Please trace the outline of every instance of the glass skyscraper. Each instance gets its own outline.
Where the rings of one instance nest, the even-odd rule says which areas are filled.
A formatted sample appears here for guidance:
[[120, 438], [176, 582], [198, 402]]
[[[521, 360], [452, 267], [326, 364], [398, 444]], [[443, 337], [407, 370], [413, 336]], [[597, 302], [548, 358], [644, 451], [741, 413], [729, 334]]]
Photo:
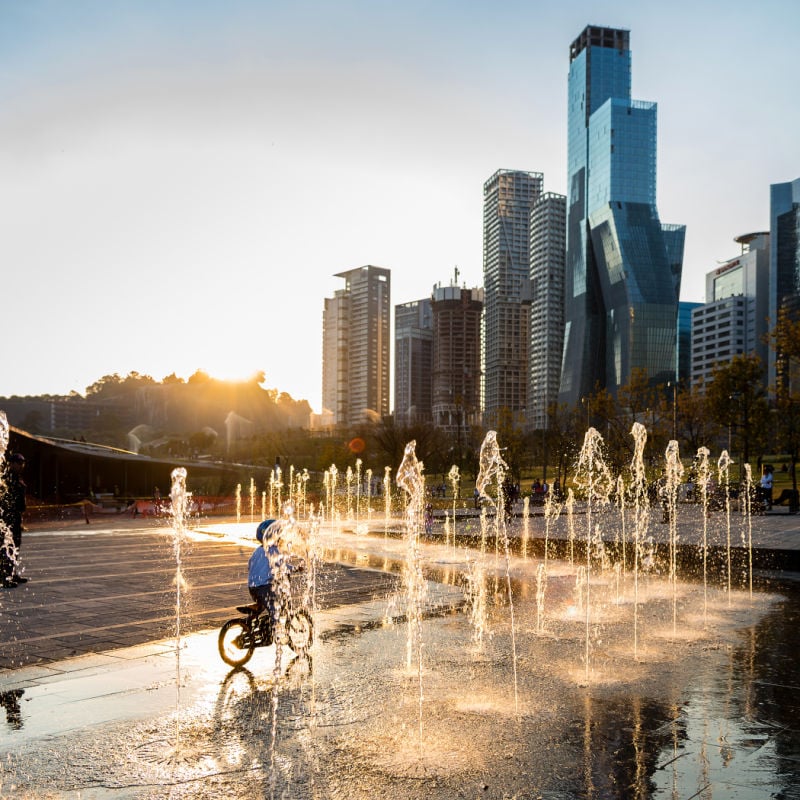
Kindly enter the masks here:
[[656, 206], [656, 103], [631, 100], [631, 56], [628, 30], [588, 26], [571, 45], [568, 87], [568, 156], [567, 257], [565, 284], [565, 331], [559, 400], [574, 405], [600, 385], [614, 394], [630, 380], [632, 370], [643, 369], [653, 384], [675, 380], [676, 362], [677, 316], [685, 227], [661, 224]]

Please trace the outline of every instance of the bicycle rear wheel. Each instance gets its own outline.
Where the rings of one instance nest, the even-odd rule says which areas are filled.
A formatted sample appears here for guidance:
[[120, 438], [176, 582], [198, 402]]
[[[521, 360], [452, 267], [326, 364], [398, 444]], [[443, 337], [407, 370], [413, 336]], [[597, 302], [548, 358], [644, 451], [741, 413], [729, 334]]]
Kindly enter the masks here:
[[231, 619], [225, 623], [220, 630], [218, 640], [219, 653], [224, 662], [234, 667], [241, 666], [249, 661], [255, 648], [251, 631], [245, 620], [239, 619]]
[[297, 653], [304, 652], [310, 648], [313, 642], [313, 621], [309, 613], [305, 609], [301, 609], [292, 613], [289, 619], [288, 626], [288, 637], [291, 648]]

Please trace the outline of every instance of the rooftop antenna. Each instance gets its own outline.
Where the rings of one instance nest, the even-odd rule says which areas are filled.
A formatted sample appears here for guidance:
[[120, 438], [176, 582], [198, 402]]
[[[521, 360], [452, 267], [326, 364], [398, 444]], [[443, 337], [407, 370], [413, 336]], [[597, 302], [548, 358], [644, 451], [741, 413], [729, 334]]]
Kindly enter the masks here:
[[458, 268], [457, 265], [454, 268], [454, 286], [458, 286], [458, 281], [459, 275], [460, 273]]

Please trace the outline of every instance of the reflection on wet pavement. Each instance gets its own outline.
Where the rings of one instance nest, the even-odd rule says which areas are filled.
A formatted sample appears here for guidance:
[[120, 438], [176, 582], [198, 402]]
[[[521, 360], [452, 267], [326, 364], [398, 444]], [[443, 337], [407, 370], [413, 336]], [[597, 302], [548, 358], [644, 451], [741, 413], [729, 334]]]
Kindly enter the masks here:
[[[632, 659], [628, 605], [613, 586], [593, 586], [594, 596], [607, 592], [592, 633], [591, 680], [584, 680], [582, 621], [571, 614], [572, 587], [554, 576], [547, 592], [550, 603], [544, 626], [540, 626], [534, 597], [518, 601], [520, 713], [515, 716], [506, 613], [500, 594], [489, 609], [489, 633], [480, 649], [474, 646], [467, 614], [444, 612], [460, 599], [460, 587], [431, 583], [433, 605], [424, 622], [424, 712], [421, 736], [417, 724], [417, 675], [404, 669], [404, 627], [385, 620], [387, 604], [374, 601], [317, 614], [318, 640], [307, 660], [284, 651], [279, 672], [273, 670], [274, 647], [258, 650], [246, 669], [228, 670], [216, 654], [216, 630], [187, 637], [182, 655], [181, 708], [175, 709], [174, 653], [170, 641], [89, 656], [51, 670], [41, 667], [12, 672], [16, 684], [1, 687], [6, 719], [0, 723], [0, 746], [3, 756], [0, 796], [99, 798], [371, 798], [696, 797], [703, 798], [800, 797], [800, 696], [795, 642], [800, 601], [797, 594], [712, 596], [708, 626], [686, 623], [676, 637], [670, 627], [671, 600], [655, 580], [649, 585], [639, 660]], [[698, 586], [681, 586], [681, 609], [686, 621], [698, 616]]]

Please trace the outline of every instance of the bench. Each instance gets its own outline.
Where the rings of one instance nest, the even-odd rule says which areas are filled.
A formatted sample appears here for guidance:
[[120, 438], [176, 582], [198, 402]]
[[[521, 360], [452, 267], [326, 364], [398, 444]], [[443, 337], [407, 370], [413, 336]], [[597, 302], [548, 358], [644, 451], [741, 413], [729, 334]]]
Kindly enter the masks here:
[[797, 508], [798, 506], [798, 492], [794, 490], [785, 488], [777, 498], [773, 499], [772, 506], [788, 504], [790, 506]]

